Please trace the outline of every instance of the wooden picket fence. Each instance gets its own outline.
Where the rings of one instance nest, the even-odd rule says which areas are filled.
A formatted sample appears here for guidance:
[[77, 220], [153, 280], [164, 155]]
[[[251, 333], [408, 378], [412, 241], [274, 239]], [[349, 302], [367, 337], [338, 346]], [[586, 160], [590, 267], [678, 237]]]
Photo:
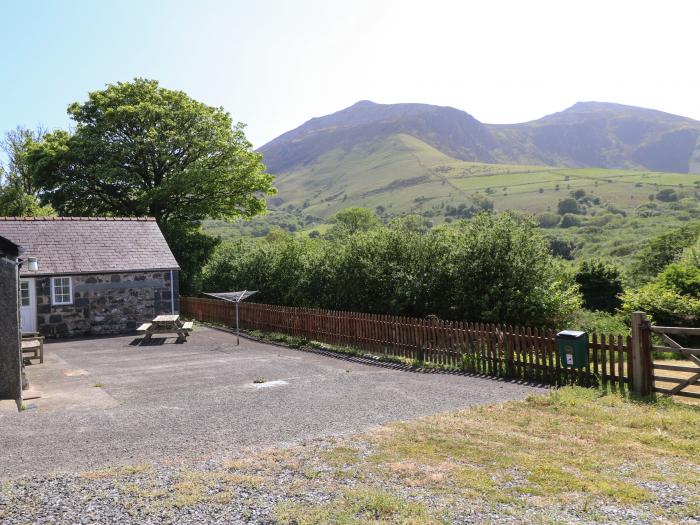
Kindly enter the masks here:
[[[456, 322], [385, 315], [279, 306], [253, 303], [240, 303], [240, 329], [282, 333], [341, 347], [347, 347], [374, 354], [399, 358], [405, 361], [470, 373], [498, 376], [557, 384], [579, 384], [589, 386], [600, 384], [623, 387], [629, 382], [629, 373], [631, 369], [630, 338], [592, 334], [589, 340], [589, 364], [583, 369], [571, 369], [562, 366], [559, 356], [555, 330], [495, 324]], [[198, 320], [231, 326], [235, 324], [235, 308], [233, 304], [218, 300], [187, 297], [180, 297], [180, 311], [183, 316]]]

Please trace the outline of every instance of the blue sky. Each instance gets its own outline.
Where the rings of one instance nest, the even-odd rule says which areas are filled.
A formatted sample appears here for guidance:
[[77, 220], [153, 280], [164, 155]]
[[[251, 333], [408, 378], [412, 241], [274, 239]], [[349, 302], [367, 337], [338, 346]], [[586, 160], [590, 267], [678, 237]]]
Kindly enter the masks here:
[[700, 119], [697, 23], [700, 18], [700, 2], [680, 1], [513, 1], [309, 0], [187, 1], [141, 0], [0, 0], [0, 39], [4, 53], [0, 65], [0, 134], [16, 126], [68, 127], [65, 107], [108, 83], [140, 77], [155, 78], [165, 87], [183, 90], [200, 101], [227, 109], [234, 119], [248, 124], [248, 137], [256, 147], [313, 117], [336, 111], [364, 98], [380, 102], [422, 102], [459, 107], [485, 122], [515, 122], [533, 119], [563, 109], [580, 100], [603, 100], [650, 107]]

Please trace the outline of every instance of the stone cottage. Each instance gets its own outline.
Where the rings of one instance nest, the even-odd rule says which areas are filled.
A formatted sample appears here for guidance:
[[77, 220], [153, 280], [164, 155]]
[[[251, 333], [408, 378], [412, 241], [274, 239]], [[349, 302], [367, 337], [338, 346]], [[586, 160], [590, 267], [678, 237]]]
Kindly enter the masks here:
[[20, 317], [22, 332], [37, 332], [49, 337], [61, 337], [124, 333], [132, 331], [141, 323], [163, 313], [176, 313], [178, 309], [178, 266], [154, 218], [87, 218], [77, 217], [47, 218], [26, 218], [0, 217], [0, 234], [24, 249], [23, 258], [36, 257], [38, 268], [34, 272], [24, 264], [20, 269]]

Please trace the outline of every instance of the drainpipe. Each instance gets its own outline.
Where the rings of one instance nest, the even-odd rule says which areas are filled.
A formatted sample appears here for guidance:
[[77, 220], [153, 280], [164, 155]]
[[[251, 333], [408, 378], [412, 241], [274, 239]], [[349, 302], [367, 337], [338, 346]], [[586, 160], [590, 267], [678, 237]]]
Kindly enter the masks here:
[[175, 314], [174, 301], [174, 281], [173, 270], [170, 270], [170, 282], [171, 302], [171, 314]]

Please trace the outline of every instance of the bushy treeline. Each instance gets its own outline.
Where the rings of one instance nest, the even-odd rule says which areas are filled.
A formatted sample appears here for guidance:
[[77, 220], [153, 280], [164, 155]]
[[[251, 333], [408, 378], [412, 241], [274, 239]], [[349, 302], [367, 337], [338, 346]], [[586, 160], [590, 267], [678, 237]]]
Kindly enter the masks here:
[[[666, 254], [666, 265], [647, 283], [639, 287], [628, 290], [622, 295], [623, 312], [627, 314], [633, 311], [644, 311], [649, 314], [655, 323], [662, 325], [675, 325], [697, 327], [700, 323], [700, 239], [682, 251], [677, 249], [678, 243], [688, 243], [675, 237], [672, 242], [665, 236], [661, 236], [652, 243], [653, 249], [648, 250], [650, 255], [660, 251]], [[672, 248], [668, 250], [667, 243], [672, 244]]]
[[549, 252], [548, 245], [534, 222], [508, 213], [500, 215], [480, 214], [470, 220], [428, 230], [420, 218], [408, 217], [383, 225], [367, 216], [366, 210], [346, 210], [345, 215], [336, 219], [333, 228], [323, 238], [306, 239], [279, 233], [257, 240], [248, 239], [220, 245], [204, 269], [204, 291], [255, 289], [260, 291], [257, 300], [274, 304], [414, 316], [434, 315], [446, 319], [537, 325], [562, 325], [581, 305], [578, 289], [571, 276]]
[[[580, 285], [586, 309], [598, 311], [595, 317], [586, 316], [587, 320], [604, 327], [627, 322], [631, 313], [635, 311], [644, 311], [655, 324], [697, 327], [700, 322], [700, 223], [692, 223], [685, 226], [667, 231], [647, 241], [637, 254], [629, 270], [624, 274], [614, 265], [598, 260], [587, 260], [579, 264], [574, 277]], [[699, 339], [686, 339], [685, 341], [697, 345]]]

